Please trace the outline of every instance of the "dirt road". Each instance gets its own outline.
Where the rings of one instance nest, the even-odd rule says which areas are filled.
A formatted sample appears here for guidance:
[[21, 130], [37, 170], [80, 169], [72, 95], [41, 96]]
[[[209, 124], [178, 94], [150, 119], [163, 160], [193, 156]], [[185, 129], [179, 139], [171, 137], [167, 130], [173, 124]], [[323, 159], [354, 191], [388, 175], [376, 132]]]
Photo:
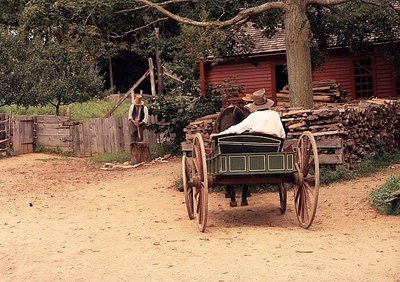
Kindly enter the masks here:
[[180, 159], [132, 169], [105, 171], [83, 160], [40, 154], [32, 154], [0, 160], [0, 281], [248, 281], [400, 281], [400, 217], [381, 216], [370, 208], [367, 199], [370, 191], [382, 183], [390, 175], [400, 175], [400, 166], [396, 165], [371, 177], [321, 188], [319, 206], [315, 221], [309, 231], [298, 227], [293, 210], [293, 198], [290, 190], [287, 213], [282, 216], [279, 211], [279, 201], [277, 193], [254, 194], [249, 199], [250, 206], [231, 208], [222, 194], [212, 193], [209, 197], [209, 216], [207, 233], [198, 232], [196, 224], [188, 219], [182, 193], [174, 189], [174, 182], [180, 178]]

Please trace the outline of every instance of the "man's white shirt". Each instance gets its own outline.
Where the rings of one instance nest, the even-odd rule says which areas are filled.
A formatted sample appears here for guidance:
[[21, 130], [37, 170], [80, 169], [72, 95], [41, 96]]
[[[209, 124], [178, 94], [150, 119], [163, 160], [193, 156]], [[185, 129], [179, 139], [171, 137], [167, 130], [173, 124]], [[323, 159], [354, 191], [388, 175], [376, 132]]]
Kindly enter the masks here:
[[239, 134], [249, 130], [249, 133], [261, 133], [273, 135], [284, 139], [286, 135], [279, 115], [276, 111], [268, 110], [264, 110], [262, 111], [257, 111], [252, 113], [240, 123], [232, 126], [225, 130], [217, 134], [212, 134], [212, 136], [219, 136], [225, 134]]
[[[146, 125], [148, 123], [149, 119], [149, 114], [148, 109], [147, 107], [143, 105], [140, 109], [138, 115], [139, 118], [140, 116], [140, 111], [143, 110], [144, 112], [144, 117], [143, 121]], [[128, 112], [128, 119], [130, 120], [132, 117], [133, 110], [135, 106], [134, 104], [131, 104]]]

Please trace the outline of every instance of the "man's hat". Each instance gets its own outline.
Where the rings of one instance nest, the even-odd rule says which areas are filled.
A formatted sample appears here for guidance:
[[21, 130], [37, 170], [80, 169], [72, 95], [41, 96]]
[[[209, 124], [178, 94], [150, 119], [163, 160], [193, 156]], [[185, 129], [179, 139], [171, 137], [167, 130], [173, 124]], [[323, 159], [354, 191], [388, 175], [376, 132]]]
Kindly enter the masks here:
[[244, 94], [246, 95], [242, 97], [242, 100], [248, 102], [253, 102], [252, 94], [248, 94], [250, 93], [246, 94]]
[[134, 101], [134, 105], [140, 106], [138, 105], [144, 105], [144, 102], [142, 100], [142, 95], [138, 94], [136, 95], [135, 96]]
[[273, 106], [275, 102], [272, 100], [267, 98], [265, 94], [265, 88], [258, 90], [253, 93], [252, 96], [254, 102], [248, 106], [253, 111], [268, 109]]

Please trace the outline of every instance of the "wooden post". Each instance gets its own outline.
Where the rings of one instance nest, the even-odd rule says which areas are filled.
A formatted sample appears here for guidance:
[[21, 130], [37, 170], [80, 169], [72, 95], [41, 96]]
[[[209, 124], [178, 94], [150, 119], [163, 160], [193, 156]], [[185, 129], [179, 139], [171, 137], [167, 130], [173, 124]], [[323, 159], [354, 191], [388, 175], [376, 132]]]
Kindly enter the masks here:
[[133, 88], [130, 92], [131, 98], [131, 104], [135, 103], [134, 102], [135, 95], [135, 91]]
[[[156, 52], [156, 58], [157, 72], [158, 94], [161, 95], [163, 94], [163, 70], [161, 58], [161, 53], [159, 49], [157, 47]], [[159, 28], [155, 28], [156, 38], [159, 43], [160, 40], [160, 35]]]
[[130, 92], [135, 89], [138, 88], [136, 87], [142, 83], [145, 78], [149, 75], [150, 71], [148, 69], [145, 74], [130, 88], [122, 98], [118, 101], [116, 105], [114, 105], [112, 109], [104, 116], [106, 118], [110, 116], [125, 100], [131, 93]]
[[156, 94], [155, 80], [154, 73], [154, 67], [152, 58], [150, 58], [148, 59], [150, 75], [151, 88], [151, 92], [154, 97]]
[[114, 89], [114, 79], [113, 74], [112, 59], [110, 55], [109, 60], [109, 73], [110, 85], [110, 89], [113, 93]]

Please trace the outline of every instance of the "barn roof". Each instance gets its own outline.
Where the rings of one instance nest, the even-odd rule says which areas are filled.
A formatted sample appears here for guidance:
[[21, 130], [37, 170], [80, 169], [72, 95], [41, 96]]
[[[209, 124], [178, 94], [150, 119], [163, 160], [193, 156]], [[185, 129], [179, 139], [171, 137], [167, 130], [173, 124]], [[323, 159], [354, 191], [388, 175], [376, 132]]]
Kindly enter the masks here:
[[256, 29], [251, 23], [248, 23], [246, 27], [246, 34], [250, 36], [254, 41], [255, 46], [252, 52], [252, 54], [266, 53], [282, 51], [286, 51], [285, 44], [285, 33], [283, 29], [278, 29], [275, 34], [271, 37], [266, 37], [260, 29]]

